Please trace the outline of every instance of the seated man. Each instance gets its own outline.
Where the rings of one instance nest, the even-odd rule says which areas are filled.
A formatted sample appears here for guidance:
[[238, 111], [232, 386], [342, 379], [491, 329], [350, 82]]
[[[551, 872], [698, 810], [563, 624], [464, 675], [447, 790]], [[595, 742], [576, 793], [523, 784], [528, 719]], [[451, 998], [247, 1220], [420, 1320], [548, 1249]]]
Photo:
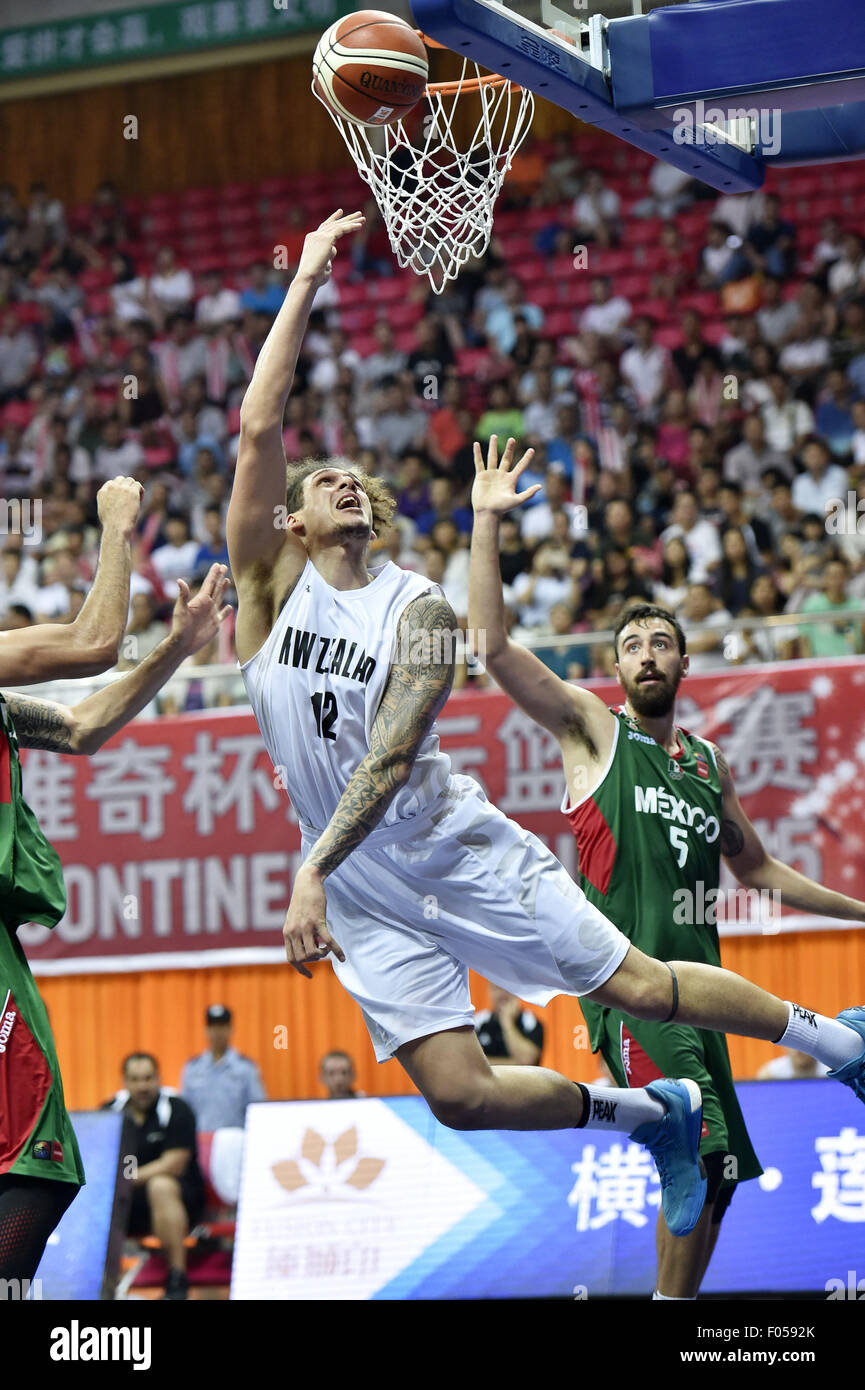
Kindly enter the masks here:
[[514, 995], [490, 982], [491, 1009], [476, 1013], [474, 1027], [482, 1049], [492, 1065], [539, 1065], [541, 1057], [544, 1031], [543, 1026], [534, 1013], [521, 1007], [521, 1003]]
[[[187, 1102], [161, 1087], [157, 1060], [147, 1052], [131, 1053], [122, 1064], [125, 1088], [101, 1108], [119, 1111], [124, 1115], [122, 1142], [124, 1175], [133, 1187], [127, 1230], [129, 1236], [155, 1235], [160, 1241], [169, 1270], [164, 1297], [170, 1301], [187, 1298], [185, 1237], [201, 1218], [205, 1203], [205, 1183], [197, 1161], [195, 1117]], [[134, 1160], [131, 1173], [126, 1170], [129, 1157]]]

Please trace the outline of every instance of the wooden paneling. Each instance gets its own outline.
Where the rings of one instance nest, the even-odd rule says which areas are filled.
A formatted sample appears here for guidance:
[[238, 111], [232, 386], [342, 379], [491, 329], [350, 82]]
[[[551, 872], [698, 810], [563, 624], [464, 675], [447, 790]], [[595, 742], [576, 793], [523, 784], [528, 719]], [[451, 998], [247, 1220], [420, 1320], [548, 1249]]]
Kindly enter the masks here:
[[[155, 1053], [161, 1061], [164, 1081], [176, 1085], [183, 1061], [204, 1047], [203, 1016], [208, 1004], [224, 1001], [235, 1013], [235, 1046], [259, 1062], [271, 1098], [318, 1097], [317, 1067], [321, 1055], [333, 1046], [350, 1051], [356, 1060], [360, 1087], [371, 1095], [404, 1094], [413, 1089], [396, 1062], [377, 1067], [359, 1010], [344, 992], [327, 964], [316, 968], [312, 982], [304, 980], [286, 965], [221, 969], [44, 978], [38, 983], [50, 1011], [70, 1108], [95, 1107], [119, 1086], [119, 1064], [125, 1054], [140, 1047]], [[733, 938], [724, 943], [724, 964], [780, 995], [830, 1014], [865, 997], [865, 937], [857, 931], [753, 939]], [[591, 1081], [597, 1074], [594, 1059], [579, 1046], [582, 1016], [575, 1000], [559, 997], [541, 1014], [546, 1030], [543, 1064], [578, 1080]], [[774, 1052], [769, 1044], [731, 1037], [730, 1049], [736, 1076], [748, 1079]], [[485, 983], [474, 978], [473, 999], [480, 1008], [488, 1002]]]
[[[0, 102], [0, 148], [3, 179], [11, 181], [23, 197], [33, 180], [43, 180], [64, 202], [75, 203], [89, 199], [100, 181], [111, 178], [127, 196], [179, 191], [188, 187], [255, 181], [272, 176], [349, 167], [349, 154], [326, 112], [310, 93], [311, 53], [298, 56], [123, 84]], [[539, 101], [534, 128], [539, 135], [576, 127], [570, 116], [558, 109]], [[433, 55], [436, 76], [452, 76], [451, 55]], [[138, 121], [138, 140], [124, 139], [125, 119], [132, 114]], [[467, 114], [454, 124], [464, 137], [477, 120]]]

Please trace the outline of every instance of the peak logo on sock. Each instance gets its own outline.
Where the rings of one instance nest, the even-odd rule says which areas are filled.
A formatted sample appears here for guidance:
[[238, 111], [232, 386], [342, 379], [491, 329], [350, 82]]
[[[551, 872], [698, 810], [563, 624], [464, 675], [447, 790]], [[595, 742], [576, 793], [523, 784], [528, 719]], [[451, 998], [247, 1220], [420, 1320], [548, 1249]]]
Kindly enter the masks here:
[[618, 1103], [603, 1099], [592, 1098], [592, 1120], [597, 1121], [614, 1122]]
[[802, 1020], [813, 1028], [817, 1028], [816, 1020], [814, 1012], [810, 1012], [796, 1005], [792, 1005], [793, 1016]]

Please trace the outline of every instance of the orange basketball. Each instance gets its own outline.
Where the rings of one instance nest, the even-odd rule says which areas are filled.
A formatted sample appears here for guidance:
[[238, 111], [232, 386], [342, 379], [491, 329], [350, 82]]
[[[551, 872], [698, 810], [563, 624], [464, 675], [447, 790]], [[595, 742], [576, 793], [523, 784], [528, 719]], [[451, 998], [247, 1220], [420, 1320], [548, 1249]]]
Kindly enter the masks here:
[[424, 43], [408, 23], [387, 12], [363, 10], [342, 18], [331, 25], [319, 41], [313, 60], [313, 88], [316, 94], [332, 111], [356, 125], [379, 126], [397, 121], [415, 106], [425, 93], [428, 73], [428, 61]]

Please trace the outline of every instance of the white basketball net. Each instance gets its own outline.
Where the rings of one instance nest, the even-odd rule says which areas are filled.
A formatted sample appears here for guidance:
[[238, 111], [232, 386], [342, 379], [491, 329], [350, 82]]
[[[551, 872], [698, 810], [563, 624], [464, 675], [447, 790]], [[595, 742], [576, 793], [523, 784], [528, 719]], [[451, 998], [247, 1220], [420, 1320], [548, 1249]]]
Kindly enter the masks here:
[[[371, 188], [388, 231], [391, 246], [400, 266], [428, 276], [433, 291], [439, 294], [470, 260], [486, 253], [492, 231], [494, 206], [515, 153], [529, 131], [534, 110], [533, 93], [507, 82], [491, 83], [470, 60], [464, 59], [460, 77], [444, 91], [427, 91], [424, 101], [428, 110], [423, 120], [420, 145], [414, 145], [401, 119], [393, 124], [372, 128], [352, 124], [323, 102], [346, 143], [360, 175]], [[458, 108], [463, 120], [468, 103], [477, 124], [465, 150], [458, 149], [452, 123]], [[477, 89], [463, 87], [471, 78], [479, 80]]]

